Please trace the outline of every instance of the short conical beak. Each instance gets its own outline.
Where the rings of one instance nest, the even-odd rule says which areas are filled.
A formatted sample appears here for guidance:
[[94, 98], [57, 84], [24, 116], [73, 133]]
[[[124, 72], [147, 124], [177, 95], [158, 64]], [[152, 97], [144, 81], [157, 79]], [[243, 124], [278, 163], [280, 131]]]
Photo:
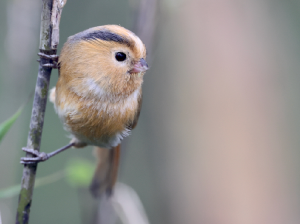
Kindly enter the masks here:
[[134, 64], [133, 70], [132, 68], [129, 72], [130, 74], [135, 73], [146, 72], [144, 71], [148, 70], [148, 65], [146, 61], [142, 58], [143, 59], [139, 59], [141, 60], [137, 62]]

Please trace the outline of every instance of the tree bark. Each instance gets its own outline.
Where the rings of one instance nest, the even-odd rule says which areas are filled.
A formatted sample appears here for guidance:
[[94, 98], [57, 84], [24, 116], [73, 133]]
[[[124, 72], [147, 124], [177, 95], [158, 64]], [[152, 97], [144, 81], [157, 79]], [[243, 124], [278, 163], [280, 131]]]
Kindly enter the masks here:
[[[32, 111], [29, 134], [28, 133], [27, 147], [36, 150], [40, 151], [40, 146], [46, 106], [51, 72], [52, 68], [43, 67], [43, 64], [47, 64], [52, 62], [50, 59], [41, 58], [39, 65], [39, 70], [36, 84], [35, 93]], [[40, 47], [39, 45], [40, 52], [49, 55], [55, 55], [57, 51], [58, 39], [59, 38], [58, 31], [58, 27], [61, 11], [66, 2], [67, 1], [49, 0], [43, 0], [41, 17], [40, 40]], [[24, 165], [19, 201], [16, 218], [16, 224], [27, 224], [29, 220], [30, 209], [31, 205], [36, 174], [37, 165]], [[53, 27], [56, 29], [55, 38], [53, 38]], [[27, 153], [25, 157], [32, 157], [32, 155]]]

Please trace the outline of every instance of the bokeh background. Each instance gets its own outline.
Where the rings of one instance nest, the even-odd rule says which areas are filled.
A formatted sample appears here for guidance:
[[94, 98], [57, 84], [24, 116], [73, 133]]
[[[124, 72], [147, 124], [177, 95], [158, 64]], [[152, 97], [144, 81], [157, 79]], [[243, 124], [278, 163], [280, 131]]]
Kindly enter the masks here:
[[[300, 0], [162, 0], [158, 1], [144, 0], [69, 0], [64, 8], [61, 21], [59, 51], [67, 37], [90, 27], [106, 24], [118, 24], [140, 33], [149, 48], [148, 60], [151, 68], [146, 74], [143, 88], [144, 96], [142, 112], [138, 126], [124, 144], [119, 180], [133, 188], [139, 196], [151, 223], [160, 224], [203, 224], [300, 224], [300, 19]], [[1, 0], [0, 8], [0, 123], [12, 115], [27, 99], [34, 88], [38, 69], [37, 59], [41, 1], [27, 0]], [[83, 210], [89, 206], [90, 200], [84, 190], [72, 187], [63, 180], [35, 189], [31, 210], [30, 223], [89, 223]], [[26, 145], [31, 109], [30, 102], [0, 145], [0, 190], [20, 183], [23, 171], [18, 159], [25, 154], [20, 149]], [[41, 150], [49, 152], [66, 144], [69, 140], [50, 102], [47, 106]], [[38, 165], [37, 177], [43, 177], [64, 169], [69, 158], [82, 158], [94, 162], [91, 147], [83, 149], [71, 149], [45, 163]], [[0, 211], [3, 224], [14, 223], [18, 197], [0, 199]], [[155, 16], [139, 13], [144, 3], [146, 8], [153, 3], [157, 2]], [[51, 86], [57, 82], [57, 71], [52, 71]]]

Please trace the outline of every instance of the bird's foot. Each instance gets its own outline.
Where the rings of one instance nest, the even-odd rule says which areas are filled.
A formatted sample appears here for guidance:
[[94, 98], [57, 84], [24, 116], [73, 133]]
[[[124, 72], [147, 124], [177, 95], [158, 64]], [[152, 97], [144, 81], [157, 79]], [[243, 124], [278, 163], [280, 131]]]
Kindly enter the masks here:
[[47, 153], [43, 152], [40, 152], [36, 150], [26, 148], [25, 146], [22, 150], [35, 156], [37, 157], [22, 157], [20, 163], [22, 164], [31, 165], [48, 160], [50, 158]]
[[[43, 67], [52, 68], [57, 68], [59, 67], [58, 62], [58, 60], [59, 56], [57, 55], [49, 55], [39, 52], [38, 55], [41, 58], [52, 60], [52, 63], [50, 63], [42, 64]], [[36, 60], [39, 62], [40, 62], [40, 60]]]
[[49, 55], [39, 52], [38, 55], [39, 56], [42, 58], [48, 59], [56, 61], [58, 61], [59, 56], [57, 55]]

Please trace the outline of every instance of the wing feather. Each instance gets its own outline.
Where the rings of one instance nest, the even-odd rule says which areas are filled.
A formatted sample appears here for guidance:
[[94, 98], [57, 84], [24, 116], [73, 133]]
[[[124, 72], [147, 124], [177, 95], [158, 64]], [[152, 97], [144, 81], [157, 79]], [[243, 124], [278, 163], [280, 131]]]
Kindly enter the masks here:
[[139, 99], [138, 100], [138, 108], [136, 112], [135, 116], [132, 122], [133, 123], [128, 124], [128, 127], [127, 125], [128, 129], [130, 129], [131, 130], [135, 128], [138, 122], [138, 121], [140, 114], [142, 103], [142, 94], [141, 94]]

